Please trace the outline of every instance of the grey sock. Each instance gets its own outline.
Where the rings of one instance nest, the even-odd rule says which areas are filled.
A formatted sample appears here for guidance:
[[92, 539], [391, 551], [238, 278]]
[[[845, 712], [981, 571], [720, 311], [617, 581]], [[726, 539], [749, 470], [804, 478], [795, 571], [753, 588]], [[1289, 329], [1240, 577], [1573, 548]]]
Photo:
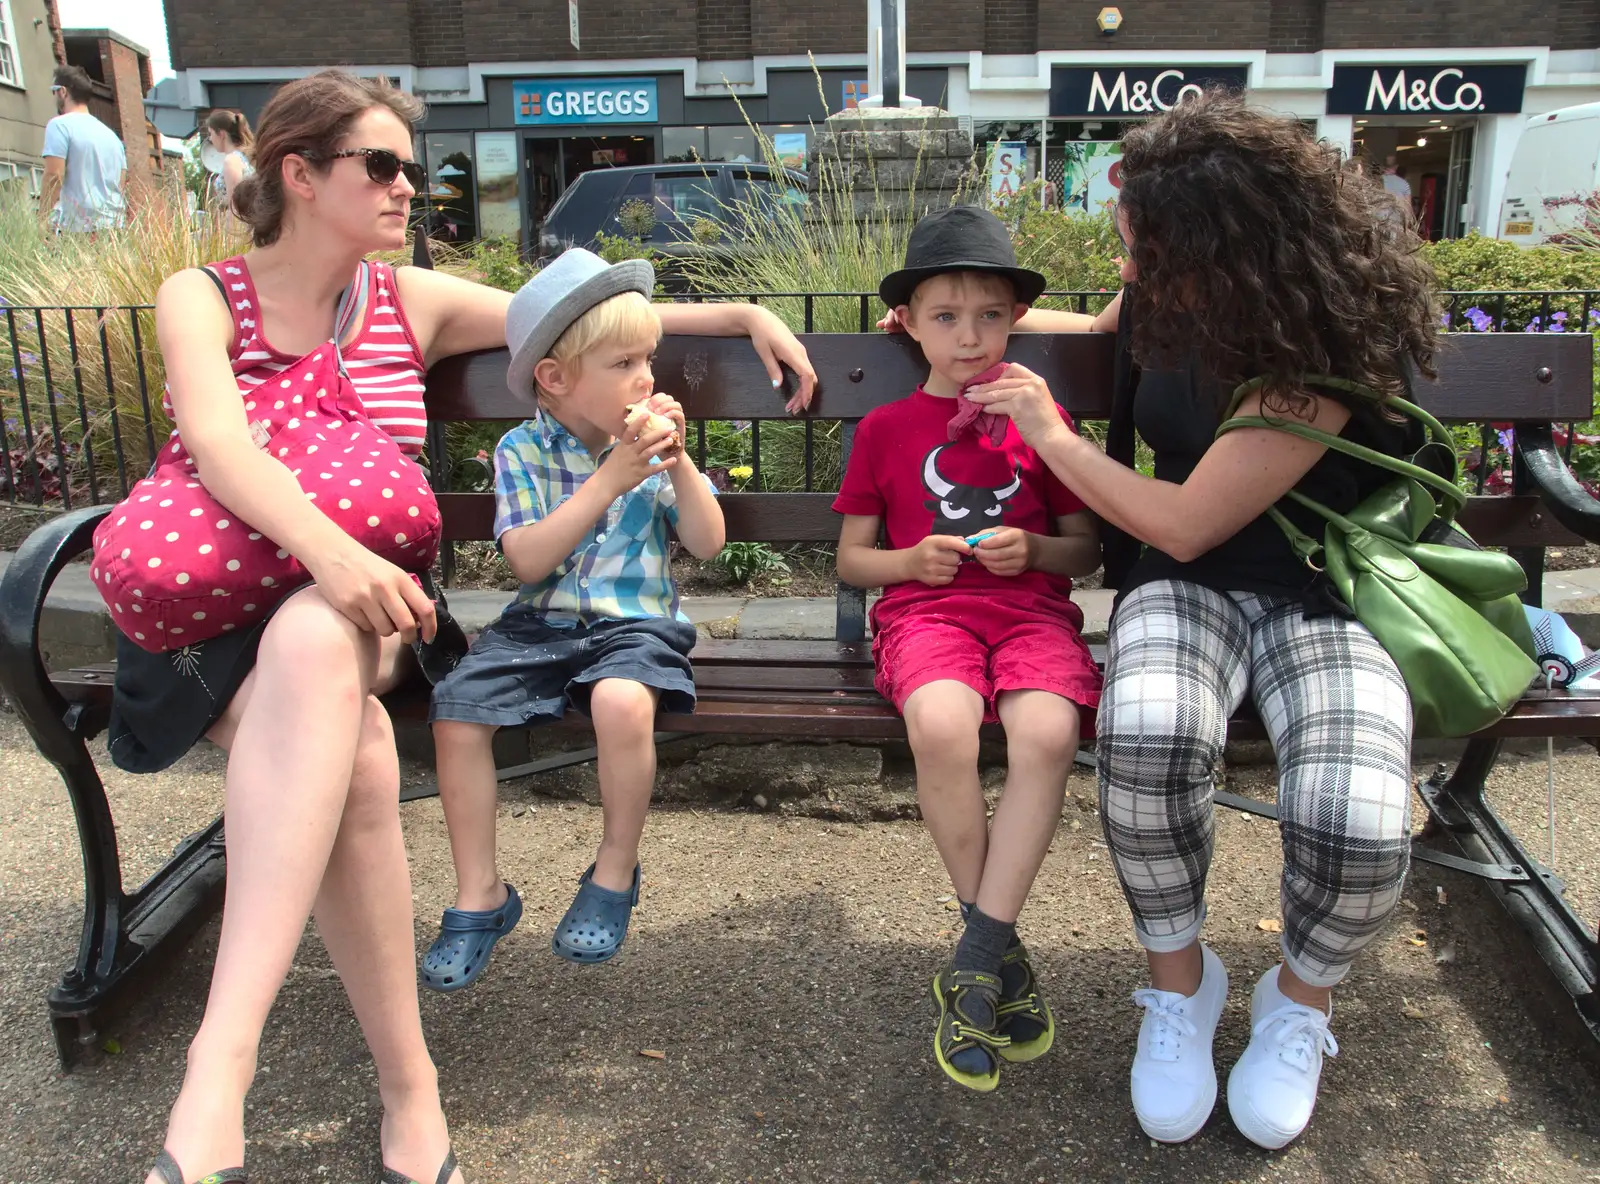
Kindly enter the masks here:
[[[1003, 958], [1015, 932], [1015, 923], [1002, 922], [990, 917], [974, 906], [970, 911], [961, 937], [952, 960], [953, 969], [980, 971], [1000, 978]], [[972, 1014], [973, 1021], [986, 1027], [993, 1025], [993, 1013], [986, 1001], [975, 995], [968, 1005], [970, 1011], [989, 1011], [989, 1015]]]

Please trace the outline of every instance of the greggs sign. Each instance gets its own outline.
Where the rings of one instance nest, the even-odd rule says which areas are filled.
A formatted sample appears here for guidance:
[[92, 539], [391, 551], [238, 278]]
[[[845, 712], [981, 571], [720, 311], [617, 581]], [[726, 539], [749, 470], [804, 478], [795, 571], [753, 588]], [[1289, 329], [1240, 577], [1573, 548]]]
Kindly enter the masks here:
[[1327, 94], [1326, 113], [1350, 115], [1451, 115], [1508, 114], [1521, 112], [1526, 71], [1526, 65], [1430, 64], [1370, 66], [1335, 65], [1332, 85]]
[[1242, 90], [1248, 81], [1246, 66], [1173, 65], [1146, 67], [1055, 67], [1052, 71], [1050, 107], [1051, 117], [1079, 118], [1097, 115], [1118, 118], [1153, 116], [1169, 109], [1188, 95], [1197, 94], [1210, 85]]
[[618, 79], [544, 80], [526, 80], [513, 82], [513, 117], [516, 124], [525, 125], [657, 122], [657, 84], [655, 78], [622, 78]]

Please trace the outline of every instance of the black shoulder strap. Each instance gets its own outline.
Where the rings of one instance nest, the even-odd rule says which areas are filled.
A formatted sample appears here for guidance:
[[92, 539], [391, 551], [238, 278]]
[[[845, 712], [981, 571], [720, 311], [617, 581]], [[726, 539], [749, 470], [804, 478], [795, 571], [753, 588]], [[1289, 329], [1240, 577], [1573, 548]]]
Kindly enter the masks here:
[[199, 269], [213, 282], [216, 287], [225, 304], [229, 303], [226, 289], [223, 279], [209, 266], [204, 266]]

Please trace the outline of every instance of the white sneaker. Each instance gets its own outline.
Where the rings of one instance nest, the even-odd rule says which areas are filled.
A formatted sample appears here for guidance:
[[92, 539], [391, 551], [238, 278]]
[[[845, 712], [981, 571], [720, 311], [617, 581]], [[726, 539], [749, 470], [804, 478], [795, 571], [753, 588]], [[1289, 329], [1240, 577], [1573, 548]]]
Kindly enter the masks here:
[[1316, 1099], [1324, 1055], [1336, 1056], [1339, 1048], [1328, 1026], [1332, 1016], [1289, 1000], [1278, 988], [1279, 966], [1274, 966], [1257, 982], [1252, 1001], [1252, 1040], [1229, 1075], [1228, 1104], [1234, 1123], [1247, 1138], [1263, 1148], [1277, 1150], [1301, 1135], [1311, 1117]]
[[1213, 1110], [1217, 1094], [1217, 1081], [1212, 1052], [1213, 1037], [1227, 996], [1228, 976], [1219, 958], [1202, 944], [1203, 975], [1195, 995], [1149, 989], [1134, 991], [1132, 999], [1145, 1010], [1131, 1072], [1132, 1102], [1141, 1127], [1150, 1138], [1174, 1144], [1188, 1140], [1202, 1128]]

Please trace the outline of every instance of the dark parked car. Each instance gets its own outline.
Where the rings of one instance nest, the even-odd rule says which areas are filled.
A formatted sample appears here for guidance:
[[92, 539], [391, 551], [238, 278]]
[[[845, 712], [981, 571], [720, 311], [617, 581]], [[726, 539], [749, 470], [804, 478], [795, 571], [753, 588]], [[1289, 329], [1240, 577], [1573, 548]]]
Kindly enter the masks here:
[[687, 163], [597, 169], [581, 174], [551, 209], [539, 234], [539, 255], [549, 258], [574, 245], [594, 249], [598, 234], [621, 235], [628, 233], [619, 219], [620, 212], [629, 202], [642, 201], [650, 204], [655, 219], [647, 242], [669, 260], [708, 249], [692, 232], [694, 224], [706, 219], [724, 226], [722, 241], [709, 249], [737, 249], [728, 232], [728, 207], [746, 202], [805, 203], [808, 183], [805, 174], [746, 163]]

